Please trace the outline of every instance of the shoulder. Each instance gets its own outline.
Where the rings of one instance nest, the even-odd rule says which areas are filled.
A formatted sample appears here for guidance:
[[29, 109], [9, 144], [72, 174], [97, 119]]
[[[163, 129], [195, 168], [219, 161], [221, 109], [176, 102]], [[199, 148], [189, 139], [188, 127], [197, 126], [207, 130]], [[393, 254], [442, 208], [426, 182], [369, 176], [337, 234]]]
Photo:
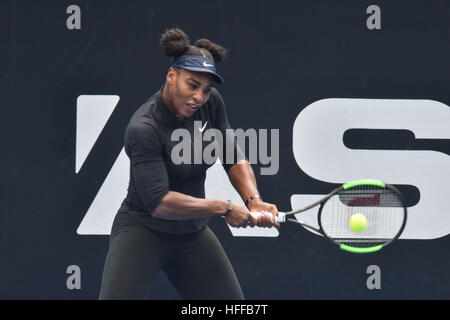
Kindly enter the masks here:
[[135, 139], [141, 137], [158, 137], [159, 135], [159, 129], [157, 123], [154, 121], [141, 120], [143, 121], [138, 121], [132, 122], [127, 126], [126, 133], [130, 138], [134, 138]]
[[137, 121], [129, 124], [126, 130], [125, 135], [124, 143], [125, 149], [128, 155], [148, 154], [149, 152], [154, 155], [157, 155], [161, 154], [163, 143], [162, 143], [158, 127], [154, 124], [150, 122], [146, 121]]
[[133, 144], [139, 143], [137, 144], [156, 142], [160, 141], [160, 127], [158, 122], [155, 118], [154, 105], [150, 99], [140, 107], [138, 109], [132, 117], [129, 122], [125, 132], [125, 142]]
[[157, 130], [159, 126], [158, 121], [158, 103], [157, 94], [154, 94], [135, 111], [130, 120], [127, 127], [127, 131], [135, 133], [151, 131], [150, 132]]
[[213, 87], [211, 91], [211, 94], [208, 103], [210, 107], [209, 109], [212, 114], [214, 118], [221, 118], [226, 113], [225, 110], [225, 103], [223, 98], [221, 94], [217, 89]]

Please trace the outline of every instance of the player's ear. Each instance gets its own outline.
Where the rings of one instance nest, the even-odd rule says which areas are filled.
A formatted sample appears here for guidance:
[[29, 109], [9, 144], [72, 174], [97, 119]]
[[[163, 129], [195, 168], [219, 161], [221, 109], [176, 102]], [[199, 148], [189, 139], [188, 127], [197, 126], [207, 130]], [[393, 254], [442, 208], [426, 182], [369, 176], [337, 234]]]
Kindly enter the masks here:
[[166, 76], [166, 82], [172, 84], [175, 82], [178, 74], [178, 72], [175, 68], [171, 67], [168, 71], [167, 75]]

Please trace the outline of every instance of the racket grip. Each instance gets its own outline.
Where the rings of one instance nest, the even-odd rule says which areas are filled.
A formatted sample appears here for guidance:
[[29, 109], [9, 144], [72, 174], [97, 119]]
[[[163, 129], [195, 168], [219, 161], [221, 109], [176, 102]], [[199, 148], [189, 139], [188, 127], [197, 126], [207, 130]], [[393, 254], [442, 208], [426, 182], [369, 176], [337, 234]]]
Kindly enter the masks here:
[[[251, 215], [257, 219], [262, 215], [266, 215], [269, 216], [273, 221], [273, 216], [271, 213], [267, 212], [249, 212]], [[286, 216], [284, 212], [278, 212], [278, 217], [277, 215], [276, 221], [280, 223], [281, 222], [285, 222], [286, 220]]]

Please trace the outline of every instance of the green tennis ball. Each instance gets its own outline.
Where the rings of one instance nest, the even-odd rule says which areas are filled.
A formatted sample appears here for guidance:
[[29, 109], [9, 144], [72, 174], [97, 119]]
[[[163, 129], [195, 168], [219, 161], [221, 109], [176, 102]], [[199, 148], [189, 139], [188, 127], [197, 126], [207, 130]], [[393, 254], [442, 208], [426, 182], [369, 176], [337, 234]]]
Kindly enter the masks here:
[[367, 220], [365, 216], [361, 213], [355, 213], [350, 217], [349, 224], [351, 230], [355, 232], [361, 232], [364, 230], [365, 230], [367, 224]]

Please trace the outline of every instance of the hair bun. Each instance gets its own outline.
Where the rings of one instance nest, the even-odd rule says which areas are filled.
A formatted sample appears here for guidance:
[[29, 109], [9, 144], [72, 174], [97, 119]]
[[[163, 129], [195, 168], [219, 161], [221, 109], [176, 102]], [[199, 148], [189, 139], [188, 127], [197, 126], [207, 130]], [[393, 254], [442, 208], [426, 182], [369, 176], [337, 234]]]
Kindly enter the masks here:
[[221, 46], [210, 41], [211, 40], [205, 39], [200, 39], [196, 41], [195, 46], [200, 48], [207, 49], [212, 55], [215, 63], [217, 63], [221, 62], [223, 58], [227, 55], [227, 50]]
[[190, 39], [182, 30], [177, 28], [167, 29], [164, 34], [163, 33], [160, 40], [160, 44], [163, 51], [167, 56], [174, 57], [182, 55], [189, 48], [190, 44]]

